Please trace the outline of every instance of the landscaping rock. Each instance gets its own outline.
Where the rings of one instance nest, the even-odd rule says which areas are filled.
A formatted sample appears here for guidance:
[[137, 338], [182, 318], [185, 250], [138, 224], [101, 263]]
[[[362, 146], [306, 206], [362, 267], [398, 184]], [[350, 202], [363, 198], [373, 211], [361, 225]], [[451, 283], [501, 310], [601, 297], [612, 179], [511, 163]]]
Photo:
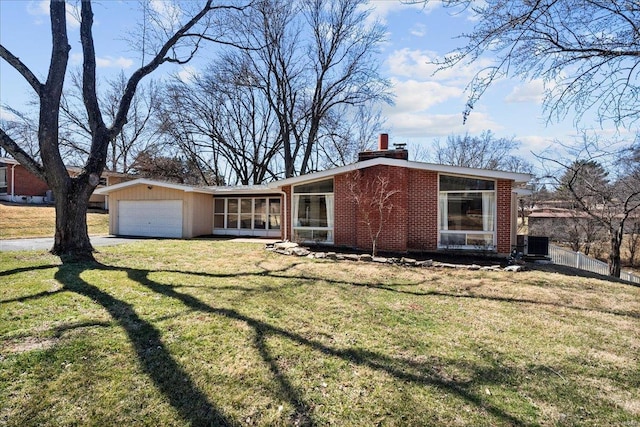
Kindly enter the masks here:
[[354, 261], [358, 261], [360, 260], [360, 256], [356, 254], [345, 254], [343, 259]]
[[416, 260], [411, 258], [402, 257], [400, 260], [400, 263], [403, 264], [411, 266], [416, 266]]
[[505, 268], [504, 267], [504, 271], [511, 272], [518, 272], [526, 270], [525, 266], [521, 265], [512, 265]]
[[326, 258], [333, 259], [337, 259], [337, 255], [336, 252], [327, 252], [326, 254]]
[[387, 263], [389, 262], [388, 258], [382, 257], [372, 257], [372, 262], [381, 263]]
[[288, 241], [281, 241], [279, 242], [275, 242], [272, 247], [276, 250], [285, 250], [295, 248], [300, 246], [296, 243]]
[[310, 254], [310, 252], [308, 249], [301, 247], [295, 247], [291, 249], [291, 253], [294, 255], [301, 257], [302, 257], [306, 256]]
[[443, 263], [437, 262], [439, 263], [434, 263], [434, 267], [445, 268], [450, 268], [454, 269], [457, 268], [457, 264]]
[[369, 254], [364, 254], [360, 255], [360, 260], [363, 261], [368, 262], [372, 261], [373, 257]]
[[416, 263], [416, 266], [423, 267], [429, 267], [433, 266], [433, 260], [425, 260], [421, 261], [417, 261]]

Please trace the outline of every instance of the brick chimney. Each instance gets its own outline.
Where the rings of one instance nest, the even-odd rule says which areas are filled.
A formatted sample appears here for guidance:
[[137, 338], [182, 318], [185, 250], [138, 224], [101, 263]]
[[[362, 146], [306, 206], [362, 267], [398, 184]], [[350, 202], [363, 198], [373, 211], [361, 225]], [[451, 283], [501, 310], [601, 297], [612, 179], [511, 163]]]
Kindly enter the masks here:
[[358, 161], [362, 161], [382, 157], [403, 160], [408, 160], [408, 151], [404, 148], [406, 144], [395, 144], [397, 148], [391, 150], [388, 148], [389, 140], [389, 135], [385, 133], [379, 134], [378, 145], [378, 150], [374, 151], [363, 151], [358, 154]]
[[381, 133], [379, 136], [379, 137], [378, 151], [388, 150], [388, 139], [389, 135], [385, 133]]

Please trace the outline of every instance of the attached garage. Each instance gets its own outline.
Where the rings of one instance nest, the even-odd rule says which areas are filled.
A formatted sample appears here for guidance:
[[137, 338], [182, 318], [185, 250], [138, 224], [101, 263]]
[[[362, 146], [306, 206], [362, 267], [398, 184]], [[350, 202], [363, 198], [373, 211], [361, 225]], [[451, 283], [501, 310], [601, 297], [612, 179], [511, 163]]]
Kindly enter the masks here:
[[178, 238], [182, 237], [183, 220], [183, 200], [147, 200], [143, 201], [135, 200], [120, 200], [118, 203], [118, 219], [119, 229], [116, 234], [128, 236], [160, 237], [173, 238]]
[[208, 188], [201, 188], [143, 179], [138, 179], [99, 189], [95, 193], [107, 195], [109, 200], [109, 224], [110, 234], [128, 236], [158, 237], [165, 238], [188, 238], [212, 234], [213, 226], [213, 190]]

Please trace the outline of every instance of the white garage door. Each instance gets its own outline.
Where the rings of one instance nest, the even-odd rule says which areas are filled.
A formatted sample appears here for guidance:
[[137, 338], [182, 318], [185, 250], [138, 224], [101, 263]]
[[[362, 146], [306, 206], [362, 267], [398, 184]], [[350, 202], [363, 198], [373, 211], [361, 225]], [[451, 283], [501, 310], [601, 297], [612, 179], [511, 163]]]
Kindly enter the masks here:
[[118, 218], [119, 230], [118, 234], [123, 235], [153, 237], [182, 237], [182, 200], [129, 201], [121, 200], [118, 205]]

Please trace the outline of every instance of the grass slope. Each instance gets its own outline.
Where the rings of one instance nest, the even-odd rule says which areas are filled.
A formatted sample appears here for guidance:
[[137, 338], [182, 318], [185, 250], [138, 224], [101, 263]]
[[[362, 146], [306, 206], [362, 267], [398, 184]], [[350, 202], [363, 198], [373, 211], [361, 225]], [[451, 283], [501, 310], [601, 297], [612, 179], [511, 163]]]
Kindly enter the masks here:
[[596, 279], [536, 271], [517, 273], [402, 268], [394, 266], [285, 257], [264, 251], [261, 245], [211, 241], [151, 241], [101, 249], [99, 265], [60, 265], [58, 259], [43, 252], [0, 253], [0, 424], [10, 426], [109, 425], [290, 425], [391, 426], [422, 425], [640, 425], [640, 288]]
[[[0, 202], [0, 239], [8, 239], [38, 237], [53, 237], [55, 230], [55, 208], [51, 206], [31, 205], [23, 205]], [[87, 216], [88, 227], [90, 235], [104, 235], [109, 234], [108, 219], [108, 214], [100, 213], [88, 213]]]

